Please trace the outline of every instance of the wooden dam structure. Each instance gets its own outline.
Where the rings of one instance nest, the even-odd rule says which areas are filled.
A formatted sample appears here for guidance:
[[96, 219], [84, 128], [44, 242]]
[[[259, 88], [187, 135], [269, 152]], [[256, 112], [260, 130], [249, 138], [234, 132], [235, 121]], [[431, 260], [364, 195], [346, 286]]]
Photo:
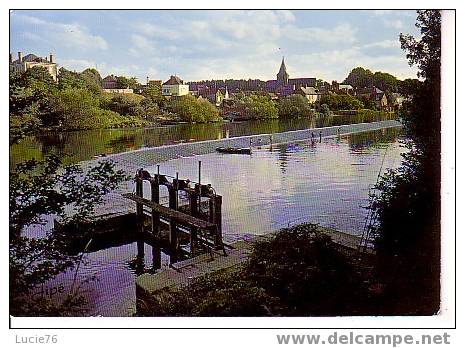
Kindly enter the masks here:
[[[135, 176], [135, 193], [123, 193], [123, 197], [134, 202], [136, 206], [136, 237], [138, 248], [137, 259], [144, 259], [144, 242], [152, 246], [153, 268], [161, 268], [161, 251], [170, 256], [170, 265], [185, 258], [191, 258], [203, 253], [209, 253], [213, 258], [213, 253], [219, 253], [226, 254], [222, 234], [222, 196], [217, 194], [211, 184], [201, 184], [201, 164], [199, 160], [199, 181], [194, 183], [188, 179], [179, 179], [178, 174], [174, 177], [160, 174], [157, 165], [157, 173], [152, 175], [147, 170], [139, 169]], [[161, 204], [160, 199], [160, 192], [164, 186], [168, 192], [168, 206]], [[144, 182], [148, 182], [150, 186], [150, 198], [144, 198]]]

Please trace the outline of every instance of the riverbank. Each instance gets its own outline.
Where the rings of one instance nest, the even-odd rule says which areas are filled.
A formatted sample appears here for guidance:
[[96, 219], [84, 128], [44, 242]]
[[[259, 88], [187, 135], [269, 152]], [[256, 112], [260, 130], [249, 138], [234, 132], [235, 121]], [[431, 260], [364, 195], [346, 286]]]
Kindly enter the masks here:
[[[140, 275], [136, 280], [137, 315], [144, 316], [263, 316], [324, 315], [328, 314], [349, 315], [369, 312], [369, 307], [366, 303], [366, 296], [369, 292], [368, 284], [360, 274], [368, 271], [372, 261], [372, 254], [359, 252], [357, 245], [352, 246], [353, 236], [338, 233], [340, 243], [346, 235], [346, 243], [340, 244], [332, 238], [335, 231], [309, 223], [304, 223], [266, 235], [233, 243], [226, 255], [201, 255], [192, 259], [172, 264], [169, 269], [161, 270], [157, 273]], [[330, 302], [330, 307], [321, 306], [319, 301]]]
[[[165, 295], [171, 291], [180, 290], [192, 284], [200, 278], [216, 272], [228, 272], [228, 270], [240, 267], [243, 263], [247, 262], [253, 250], [254, 244], [273, 238], [274, 234], [270, 233], [269, 235], [257, 236], [232, 243], [227, 250], [226, 255], [215, 253], [211, 255], [207, 254], [203, 254], [193, 258], [174, 263], [169, 268], [161, 270], [154, 274], [147, 273], [136, 277], [136, 290], [137, 302], [139, 306], [154, 300], [162, 300]], [[330, 237], [335, 244], [345, 249], [351, 254], [356, 253], [361, 240], [360, 237], [341, 232], [327, 227], [317, 226], [316, 228], [317, 232]], [[368, 248], [368, 255], [374, 251], [370, 248]]]

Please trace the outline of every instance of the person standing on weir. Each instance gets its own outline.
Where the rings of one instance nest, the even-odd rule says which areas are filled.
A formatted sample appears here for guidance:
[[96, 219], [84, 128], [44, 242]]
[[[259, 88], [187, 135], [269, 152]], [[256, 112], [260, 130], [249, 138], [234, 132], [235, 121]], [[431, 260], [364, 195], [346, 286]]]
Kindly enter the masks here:
[[322, 140], [322, 132], [320, 129], [319, 134], [319, 141], [321, 144]]

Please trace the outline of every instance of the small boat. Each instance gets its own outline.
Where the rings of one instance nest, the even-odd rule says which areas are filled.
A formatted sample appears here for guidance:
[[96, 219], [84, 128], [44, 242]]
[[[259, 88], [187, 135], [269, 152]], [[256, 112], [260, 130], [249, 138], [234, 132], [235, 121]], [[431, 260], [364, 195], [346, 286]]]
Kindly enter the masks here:
[[242, 148], [224, 147], [220, 147], [216, 148], [216, 150], [217, 152], [230, 154], [251, 154], [251, 149], [249, 148]]

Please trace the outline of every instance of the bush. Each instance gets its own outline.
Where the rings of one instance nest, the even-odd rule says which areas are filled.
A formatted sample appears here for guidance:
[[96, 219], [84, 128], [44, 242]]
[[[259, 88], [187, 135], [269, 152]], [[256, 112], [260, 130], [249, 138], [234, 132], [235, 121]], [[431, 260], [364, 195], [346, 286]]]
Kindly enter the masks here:
[[255, 244], [249, 262], [234, 272], [226, 270], [200, 278], [186, 288], [169, 292], [153, 303], [147, 305], [137, 314], [155, 316], [161, 315], [206, 316], [252, 316], [343, 315], [365, 313], [362, 308], [367, 308], [362, 302], [367, 300], [365, 288], [347, 257], [338, 249], [328, 236], [319, 233], [315, 224], [304, 224], [292, 228], [284, 229], [272, 236]]
[[221, 120], [219, 113], [215, 106], [206, 100], [201, 98], [197, 99], [191, 95], [186, 95], [179, 97], [173, 98], [171, 102], [171, 108], [174, 113], [178, 114], [183, 121], [204, 123], [207, 122], [213, 122]]
[[259, 286], [264, 288], [270, 296], [278, 297], [283, 305], [283, 311], [281, 315], [344, 315], [356, 313], [363, 297], [364, 291], [360, 280], [350, 262], [337, 248], [329, 236], [319, 233], [315, 224], [304, 224], [292, 228], [280, 230], [270, 241], [263, 241], [256, 244], [246, 270], [247, 277], [252, 280]]
[[298, 118], [307, 117], [311, 115], [311, 109], [307, 99], [303, 96], [298, 94], [293, 94], [281, 99], [278, 104], [278, 109], [279, 117], [288, 118]]
[[320, 100], [320, 104], [327, 104], [331, 110], [355, 110], [363, 108], [363, 103], [359, 100], [355, 98], [350, 95], [342, 94], [324, 94]]
[[245, 109], [246, 113], [250, 118], [257, 119], [271, 119], [279, 117], [278, 110], [275, 103], [271, 99], [268, 95], [252, 95], [250, 96], [246, 96], [240, 99], [238, 103], [242, 104]]

